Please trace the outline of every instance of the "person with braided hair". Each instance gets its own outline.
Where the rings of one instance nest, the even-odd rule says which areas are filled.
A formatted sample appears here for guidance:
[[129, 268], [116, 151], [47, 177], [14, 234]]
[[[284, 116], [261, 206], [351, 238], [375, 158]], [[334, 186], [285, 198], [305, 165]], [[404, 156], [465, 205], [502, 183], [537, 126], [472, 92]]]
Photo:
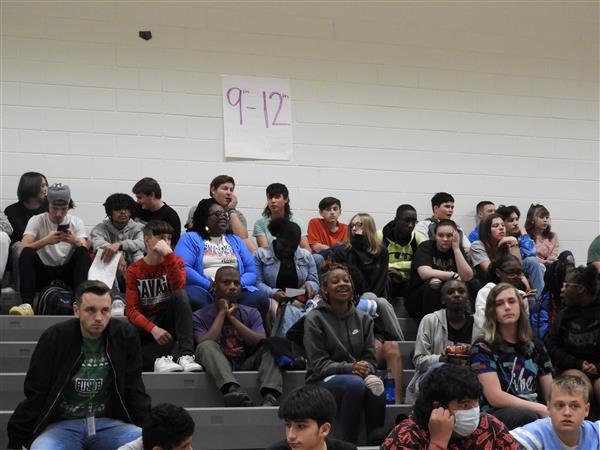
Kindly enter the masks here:
[[550, 331], [547, 340], [548, 350], [554, 364], [561, 375], [571, 375], [578, 376], [586, 382], [591, 394], [600, 401], [600, 302], [597, 293], [597, 272], [594, 265], [577, 267], [566, 275], [561, 292], [561, 296], [566, 306], [559, 314]]
[[351, 276], [346, 266], [334, 263], [330, 265], [326, 263], [322, 277], [321, 290], [322, 301], [305, 317], [303, 342], [307, 356], [307, 383], [317, 383], [331, 392], [334, 396], [338, 405], [342, 439], [357, 444], [360, 421], [364, 414], [367, 432], [367, 441], [371, 445], [380, 443], [381, 433], [385, 417], [385, 395], [382, 381], [376, 374], [376, 368], [373, 321], [367, 314], [357, 310], [354, 305], [354, 288]]

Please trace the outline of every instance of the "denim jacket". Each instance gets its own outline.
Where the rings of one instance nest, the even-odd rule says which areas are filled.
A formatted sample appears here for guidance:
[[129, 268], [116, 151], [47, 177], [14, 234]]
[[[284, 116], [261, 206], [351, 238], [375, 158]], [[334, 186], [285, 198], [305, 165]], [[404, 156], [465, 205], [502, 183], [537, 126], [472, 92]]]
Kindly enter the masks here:
[[[257, 286], [260, 291], [270, 297], [278, 290], [275, 286], [280, 267], [280, 261], [275, 255], [272, 243], [268, 247], [258, 248], [254, 254], [257, 270]], [[319, 285], [316, 265], [312, 256], [307, 250], [298, 247], [294, 255], [294, 259], [298, 280], [298, 288], [307, 282], [310, 284], [315, 294], [319, 291]]]

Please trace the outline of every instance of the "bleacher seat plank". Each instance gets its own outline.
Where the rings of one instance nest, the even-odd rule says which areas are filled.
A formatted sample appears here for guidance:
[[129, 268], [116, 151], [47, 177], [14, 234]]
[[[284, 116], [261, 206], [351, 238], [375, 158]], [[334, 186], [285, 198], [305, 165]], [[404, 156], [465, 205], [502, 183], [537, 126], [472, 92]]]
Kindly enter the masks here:
[[[145, 386], [154, 403], [169, 402], [185, 407], [219, 407], [223, 405], [222, 396], [220, 392], [206, 373], [162, 373], [144, 372], [143, 377]], [[12, 410], [24, 397], [23, 388], [25, 373], [0, 373], [0, 410]], [[258, 387], [258, 372], [254, 371], [247, 372], [234, 372], [236, 378], [244, 390], [246, 390], [257, 404], [261, 399]], [[305, 371], [285, 371], [284, 376], [284, 392], [288, 392], [292, 389], [304, 384]], [[415, 370], [405, 370], [403, 378], [404, 389], [409, 384]]]
[[[277, 416], [277, 407], [237, 408], [186, 408], [190, 413], [196, 425], [194, 435], [194, 448], [202, 450], [237, 450], [263, 448], [284, 438], [284, 424]], [[400, 413], [408, 414], [412, 407], [408, 405], [388, 405], [386, 409], [386, 427], [391, 428], [394, 423], [395, 417]], [[13, 410], [0, 410], [0, 429], [4, 432], [0, 433], [0, 448], [7, 448], [8, 438], [4, 431]], [[334, 436], [337, 428], [334, 424]]]

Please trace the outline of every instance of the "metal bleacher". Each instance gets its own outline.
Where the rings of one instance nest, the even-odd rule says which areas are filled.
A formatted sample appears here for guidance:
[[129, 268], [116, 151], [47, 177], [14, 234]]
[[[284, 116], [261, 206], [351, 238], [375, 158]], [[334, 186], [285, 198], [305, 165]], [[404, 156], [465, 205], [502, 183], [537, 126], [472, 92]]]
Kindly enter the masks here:
[[[142, 377], [153, 403], [169, 402], [184, 406], [195, 420], [194, 448], [206, 450], [229, 449], [253, 449], [262, 448], [284, 438], [283, 422], [277, 418], [277, 407], [228, 408], [222, 407], [222, 396], [206, 373], [159, 373], [145, 372]], [[23, 384], [29, 361], [39, 337], [47, 327], [69, 318], [64, 316], [0, 316], [0, 448], [7, 447], [6, 424], [15, 407], [23, 398]], [[398, 307], [397, 312], [406, 340], [401, 343], [404, 370], [403, 383], [405, 388], [414, 373], [411, 357], [418, 325], [407, 317], [403, 307]], [[257, 385], [257, 372], [236, 372], [235, 376], [243, 387], [258, 404], [260, 398]], [[304, 383], [305, 371], [286, 371], [284, 375], [284, 392]], [[408, 414], [412, 405], [388, 405], [386, 412], [386, 426], [391, 428], [397, 415], [401, 413]]]

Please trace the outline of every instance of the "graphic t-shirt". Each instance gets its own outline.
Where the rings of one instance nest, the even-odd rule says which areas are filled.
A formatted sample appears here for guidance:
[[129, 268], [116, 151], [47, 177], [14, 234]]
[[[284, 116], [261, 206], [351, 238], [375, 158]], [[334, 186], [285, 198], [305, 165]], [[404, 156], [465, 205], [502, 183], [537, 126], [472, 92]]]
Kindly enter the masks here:
[[474, 322], [473, 316], [468, 316], [465, 323], [461, 328], [457, 329], [453, 328], [449, 321], [447, 322], [448, 332], [448, 345], [463, 344], [470, 344], [472, 339], [472, 335]]
[[422, 266], [428, 266], [434, 269], [447, 272], [458, 271], [454, 256], [454, 252], [451, 248], [448, 252], [440, 252], [437, 248], [435, 240], [428, 240], [423, 242], [419, 245], [412, 261], [411, 274], [411, 282], [412, 286], [417, 286], [423, 283], [423, 282], [418, 273], [418, 268]]
[[104, 416], [109, 390], [113, 381], [109, 363], [105, 350], [105, 345], [102, 338], [94, 340], [83, 338], [82, 351], [84, 355], [84, 361], [65, 388], [64, 395], [58, 407], [58, 418], [65, 420], [85, 417], [91, 414], [98, 418]]
[[222, 267], [228, 266], [236, 269], [238, 268], [238, 264], [236, 255], [229, 243], [225, 240], [223, 236], [218, 237], [212, 237], [204, 241], [204, 250], [203, 261], [204, 275], [214, 281], [217, 270]]
[[[544, 346], [539, 343], [529, 342], [525, 353], [520, 353], [512, 343], [504, 342], [503, 348], [492, 346], [482, 339], [477, 339], [471, 348], [471, 368], [477, 375], [492, 372], [498, 375], [502, 391], [528, 401], [537, 401], [538, 377], [552, 372], [552, 366], [549, 356]], [[482, 410], [486, 411], [491, 408], [484, 396]]]

